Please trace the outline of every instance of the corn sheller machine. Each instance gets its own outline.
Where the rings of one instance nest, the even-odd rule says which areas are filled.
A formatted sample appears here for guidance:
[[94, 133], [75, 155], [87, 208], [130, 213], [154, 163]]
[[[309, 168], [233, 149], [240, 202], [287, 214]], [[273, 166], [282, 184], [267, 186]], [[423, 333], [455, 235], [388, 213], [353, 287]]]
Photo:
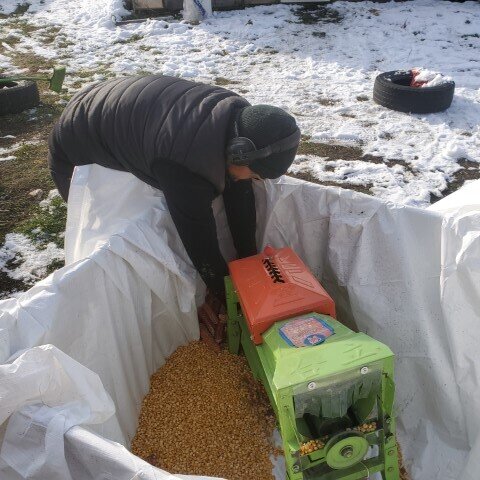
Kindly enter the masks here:
[[354, 332], [335, 319], [335, 305], [331, 298], [291, 248], [275, 249], [268, 246], [262, 253], [229, 263], [230, 276], [226, 278], [227, 306], [227, 330], [228, 348], [233, 354], [243, 350], [255, 377], [263, 383], [276, 416], [281, 436], [289, 480], [329, 480], [334, 479], [351, 480], [362, 479], [380, 471], [384, 480], [399, 480], [399, 472], [393, 408], [394, 398], [394, 355], [388, 347], [363, 333]]

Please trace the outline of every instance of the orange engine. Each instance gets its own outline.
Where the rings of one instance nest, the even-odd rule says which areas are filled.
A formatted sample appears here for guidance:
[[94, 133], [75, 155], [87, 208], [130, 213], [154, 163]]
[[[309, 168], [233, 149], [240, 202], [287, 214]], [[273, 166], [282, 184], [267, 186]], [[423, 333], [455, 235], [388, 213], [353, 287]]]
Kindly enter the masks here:
[[258, 345], [262, 343], [262, 334], [275, 322], [292, 316], [313, 312], [329, 315], [335, 318], [335, 306], [332, 299], [292, 249], [288, 247], [279, 249], [267, 246], [261, 254], [230, 262], [229, 267], [230, 275], [236, 291], [254, 343]]

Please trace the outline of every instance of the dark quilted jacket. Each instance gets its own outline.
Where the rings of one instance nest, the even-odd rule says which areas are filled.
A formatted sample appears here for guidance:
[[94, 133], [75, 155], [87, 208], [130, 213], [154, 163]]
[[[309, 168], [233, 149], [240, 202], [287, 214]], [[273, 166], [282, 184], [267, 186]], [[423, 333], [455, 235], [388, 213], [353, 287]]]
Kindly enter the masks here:
[[235, 111], [250, 104], [235, 93], [222, 88], [193, 82], [173, 77], [151, 75], [119, 78], [90, 86], [74, 96], [63, 112], [50, 137], [51, 165], [54, 170], [58, 162], [65, 162], [75, 165], [94, 163], [110, 168], [129, 171], [150, 185], [160, 188], [157, 169], [158, 162], [169, 161], [187, 168], [190, 172], [199, 175], [213, 184], [218, 192], [223, 192], [225, 180], [225, 149], [230, 120]]
[[231, 121], [237, 109], [249, 105], [246, 100], [227, 90], [170, 77], [149, 76], [120, 78], [88, 87], [73, 97], [51, 133], [49, 144], [49, 165], [54, 180], [63, 198], [67, 199], [74, 166], [95, 163], [108, 168], [130, 172], [147, 183], [163, 191], [170, 213], [189, 256], [210, 290], [220, 298], [224, 298], [224, 276], [229, 273], [219, 248], [212, 206], [212, 200], [222, 192], [228, 221], [238, 255], [242, 257], [257, 253], [255, 240], [256, 222], [255, 200], [251, 181], [232, 182], [227, 178], [224, 153]]

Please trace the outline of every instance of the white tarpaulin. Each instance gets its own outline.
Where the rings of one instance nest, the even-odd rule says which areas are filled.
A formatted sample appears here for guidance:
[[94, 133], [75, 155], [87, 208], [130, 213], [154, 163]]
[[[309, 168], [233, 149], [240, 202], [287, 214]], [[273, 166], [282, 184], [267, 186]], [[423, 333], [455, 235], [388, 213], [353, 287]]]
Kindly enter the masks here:
[[[112, 440], [127, 446], [135, 432], [141, 400], [148, 390], [150, 376], [178, 346], [198, 337], [195, 308], [205, 291], [179, 239], [161, 193], [137, 180], [134, 176], [93, 165], [77, 168], [70, 196], [66, 243], [67, 265], [18, 298], [0, 302], [0, 408], [0, 422], [9, 417], [0, 431], [0, 479], [173, 479], [180, 478], [149, 466]], [[398, 206], [350, 191], [323, 187], [284, 177], [278, 181], [256, 184], [258, 211], [258, 245], [291, 246], [309, 266], [336, 301], [339, 318], [389, 345], [397, 356], [396, 374], [399, 441], [413, 480], [477, 480], [480, 467], [480, 354], [478, 336], [480, 277], [480, 193], [474, 188], [459, 206], [429, 211]], [[222, 248], [227, 258], [231, 257], [232, 245], [220, 199], [214, 206]]]

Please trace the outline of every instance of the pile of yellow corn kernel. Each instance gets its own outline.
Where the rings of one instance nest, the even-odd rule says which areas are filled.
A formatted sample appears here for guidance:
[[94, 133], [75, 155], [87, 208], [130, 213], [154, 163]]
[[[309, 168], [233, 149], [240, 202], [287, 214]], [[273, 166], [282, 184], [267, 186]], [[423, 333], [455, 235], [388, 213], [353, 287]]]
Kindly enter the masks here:
[[151, 378], [150, 391], [143, 401], [138, 428], [131, 447], [133, 453], [160, 468], [176, 473], [225, 478], [231, 480], [273, 480], [270, 455], [276, 453], [271, 439], [276, 422], [265, 391], [254, 379], [245, 358], [223, 351], [217, 352], [202, 342], [194, 342], [179, 348]]
[[319, 439], [320, 440], [313, 440], [303, 443], [300, 447], [300, 454], [303, 455], [307, 455], [321, 449], [325, 447], [325, 443], [324, 441]]
[[354, 428], [353, 430], [358, 431], [362, 433], [369, 433], [373, 432], [377, 429], [377, 425], [376, 422], [372, 422], [370, 423], [364, 423]]

